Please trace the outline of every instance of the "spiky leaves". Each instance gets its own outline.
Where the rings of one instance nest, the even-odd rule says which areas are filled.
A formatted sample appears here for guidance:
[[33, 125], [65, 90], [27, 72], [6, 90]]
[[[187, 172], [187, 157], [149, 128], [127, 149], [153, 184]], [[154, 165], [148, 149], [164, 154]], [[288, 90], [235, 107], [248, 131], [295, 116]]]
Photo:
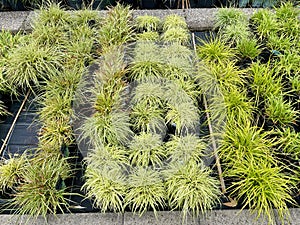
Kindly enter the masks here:
[[130, 21], [132, 16], [128, 5], [125, 7], [120, 4], [117, 4], [114, 8], [110, 8], [108, 14], [108, 15], [103, 22], [103, 23], [99, 32], [99, 35], [98, 40], [101, 46], [102, 50], [102, 52], [108, 52], [110, 49], [110, 47], [119, 46], [126, 43], [127, 42], [133, 40], [134, 33], [133, 32], [133, 26]]
[[101, 209], [102, 212], [107, 212], [105, 211], [111, 210], [115, 212], [122, 212], [124, 208], [123, 201], [126, 191], [125, 181], [121, 171], [115, 168], [111, 168], [109, 169], [105, 167], [103, 168], [96, 168], [92, 166], [88, 166], [85, 175], [86, 181], [83, 187], [86, 191], [87, 197], [95, 199], [95, 206]]
[[178, 162], [185, 164], [186, 164], [190, 162], [202, 163], [201, 158], [203, 155], [204, 150], [206, 146], [205, 142], [195, 135], [189, 134], [188, 135], [180, 137], [176, 136], [173, 136], [171, 141], [167, 142], [166, 144], [166, 148], [168, 151], [169, 156], [170, 154], [170, 158], [173, 163]]
[[173, 209], [182, 209], [184, 220], [189, 211], [193, 216], [198, 217], [200, 213], [204, 213], [209, 210], [217, 204], [220, 193], [219, 188], [219, 182], [214, 178], [210, 176], [211, 171], [204, 167], [192, 162], [185, 165], [180, 164], [176, 164], [172, 166], [166, 175], [166, 180], [167, 192], [170, 204]]
[[49, 213], [54, 214], [68, 207], [69, 203], [66, 198], [66, 188], [63, 181], [71, 175], [71, 170], [66, 158], [64, 160], [61, 156], [54, 154], [50, 154], [46, 155], [45, 154], [27, 161], [26, 166], [21, 174], [22, 180], [16, 190], [11, 204], [17, 208], [17, 213], [23, 215], [27, 214], [30, 217], [36, 218], [39, 214], [45, 217]]
[[166, 193], [165, 187], [159, 172], [153, 170], [140, 167], [137, 167], [134, 171], [129, 177], [128, 182], [129, 186], [128, 192], [125, 198], [126, 205], [129, 205], [133, 212], [137, 212], [141, 215], [148, 210], [153, 210], [156, 215], [156, 210], [163, 209], [165, 205]]
[[129, 149], [129, 160], [131, 161], [131, 165], [145, 167], [150, 165], [154, 167], [159, 166], [161, 166], [163, 160], [166, 156], [166, 151], [163, 146], [163, 143], [161, 137], [157, 134], [146, 133], [142, 133], [140, 134], [135, 136], [130, 144]]
[[62, 66], [62, 54], [52, 47], [41, 47], [33, 42], [29, 44], [25, 43], [21, 45], [8, 55], [7, 62], [5, 69], [5, 73], [9, 82], [23, 89], [28, 88], [32, 89], [36, 86], [39, 86], [40, 81], [46, 80], [53, 76], [55, 76], [57, 72]]
[[23, 167], [25, 166], [26, 160], [24, 155], [19, 156], [21, 157], [11, 157], [7, 160], [1, 160], [0, 171], [0, 188], [2, 192], [5, 192], [14, 188], [21, 182], [21, 176]]
[[285, 217], [289, 215], [287, 203], [291, 204], [295, 204], [295, 202], [291, 195], [295, 187], [295, 183], [292, 177], [288, 174], [283, 173], [284, 168], [267, 163], [264, 159], [256, 158], [254, 159], [245, 157], [245, 160], [235, 165], [228, 175], [232, 178], [238, 180], [231, 185], [232, 195], [236, 195], [238, 199], [243, 199], [244, 207], [249, 206], [251, 210], [257, 212], [257, 218], [261, 217], [267, 217], [268, 221], [273, 224], [275, 220], [275, 217], [273, 208], [276, 208], [281, 221], [283, 221]]

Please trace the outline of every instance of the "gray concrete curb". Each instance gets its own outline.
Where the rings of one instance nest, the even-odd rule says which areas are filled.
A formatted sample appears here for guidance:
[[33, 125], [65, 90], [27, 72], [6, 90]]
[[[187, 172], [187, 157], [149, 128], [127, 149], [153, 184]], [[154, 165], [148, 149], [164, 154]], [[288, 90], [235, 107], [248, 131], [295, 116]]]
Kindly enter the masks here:
[[[28, 225], [98, 225], [268, 225], [268, 222], [261, 219], [256, 220], [255, 215], [251, 214], [248, 210], [215, 210], [206, 215], [194, 220], [190, 216], [185, 220], [183, 220], [181, 213], [177, 211], [172, 211], [158, 212], [156, 218], [153, 212], [147, 212], [141, 217], [132, 213], [117, 214], [115, 213], [89, 213], [65, 214], [54, 216], [53, 215], [49, 216], [45, 219], [41, 217], [26, 221], [29, 218], [25, 216], [20, 217], [9, 215], [0, 215], [0, 225], [25, 225], [27, 221]], [[287, 219], [285, 223], [276, 222], [276, 225], [300, 225], [299, 209], [290, 209], [291, 216], [289, 224]]]
[[[217, 8], [200, 8], [198, 9], [188, 9], [182, 10], [178, 9], [176, 10], [133, 10], [133, 16], [135, 17], [141, 15], [151, 15], [156, 16], [162, 19], [166, 16], [172, 14], [177, 14], [185, 18], [190, 29], [194, 31], [200, 31], [207, 30], [212, 28], [214, 23], [214, 17], [218, 10]], [[9, 30], [12, 32], [25, 31], [29, 31], [32, 29], [31, 24], [32, 19], [36, 12], [30, 11], [20, 11], [16, 12], [0, 12], [0, 29]], [[239, 9], [244, 12], [248, 15], [252, 15], [252, 14], [259, 9], [245, 8], [247, 9]], [[99, 16], [104, 16], [107, 11], [99, 11]]]

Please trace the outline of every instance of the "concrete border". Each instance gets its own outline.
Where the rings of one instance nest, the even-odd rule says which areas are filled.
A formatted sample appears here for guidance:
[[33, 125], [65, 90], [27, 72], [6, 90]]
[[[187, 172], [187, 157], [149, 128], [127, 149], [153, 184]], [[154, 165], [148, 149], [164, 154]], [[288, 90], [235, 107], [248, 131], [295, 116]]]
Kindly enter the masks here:
[[[0, 215], [0, 224], [3, 225], [68, 225], [77, 225], [268, 225], [268, 221], [261, 219], [256, 219], [255, 215], [251, 214], [248, 210], [215, 210], [195, 220], [188, 216], [184, 221], [181, 212], [175, 211], [167, 211], [157, 212], [156, 218], [153, 212], [146, 212], [142, 217], [129, 212], [123, 214], [111, 213], [87, 213], [65, 214], [55, 215], [57, 216], [49, 215], [46, 219], [40, 216], [39, 218], [27, 220], [29, 218], [25, 216], [20, 217], [11, 215]], [[300, 209], [294, 209], [294, 208], [290, 210], [291, 216], [289, 221], [287, 220], [282, 223], [279, 220], [273, 225], [300, 225], [300, 217], [299, 215]]]
[[[177, 14], [185, 18], [190, 30], [195, 31], [201, 31], [211, 29], [213, 28], [214, 21], [214, 17], [219, 9], [217, 8], [201, 8], [197, 9], [187, 9], [165, 10], [133, 10], [133, 17], [141, 15], [151, 15], [156, 16], [162, 19], [166, 16], [172, 14]], [[32, 11], [17, 11], [13, 12], [0, 12], [0, 30], [8, 30], [12, 32], [24, 31], [28, 31], [32, 30], [31, 23], [32, 19], [36, 12]], [[248, 8], [239, 9], [247, 15], [251, 15], [259, 9]], [[99, 15], [101, 16], [105, 15], [107, 11], [99, 11]]]

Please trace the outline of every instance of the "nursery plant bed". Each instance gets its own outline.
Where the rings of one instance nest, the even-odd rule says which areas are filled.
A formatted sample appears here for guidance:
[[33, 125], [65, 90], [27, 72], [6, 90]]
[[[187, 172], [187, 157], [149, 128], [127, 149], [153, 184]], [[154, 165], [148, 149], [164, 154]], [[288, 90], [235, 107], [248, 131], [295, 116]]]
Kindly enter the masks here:
[[[70, 145], [67, 149], [62, 146], [61, 151], [64, 156], [66, 152], [70, 152], [66, 155], [77, 158], [73, 162], [71, 157], [70, 161], [76, 165], [76, 167], [77, 171], [74, 179], [70, 179], [65, 181], [68, 187], [69, 186], [73, 186], [78, 187], [78, 191], [72, 191], [77, 193], [81, 193], [79, 189], [83, 182], [81, 179], [81, 177], [85, 168], [82, 165], [82, 158], [83, 158], [81, 154], [78, 150], [76, 144], [72, 145]], [[218, 215], [218, 210], [214, 210], [211, 215], [206, 219], [197, 218], [195, 221], [195, 224], [212, 224], [220, 218], [227, 216], [226, 212], [233, 212], [234, 216], [233, 215], [229, 213], [229, 217], [233, 217], [237, 218], [236, 213], [238, 211], [232, 210], [234, 211], [220, 211], [220, 217]], [[92, 206], [92, 201], [83, 202], [83, 204], [81, 204], [83, 199], [82, 197], [76, 198], [71, 196], [71, 199], [78, 203], [79, 206], [76, 209], [76, 204], [74, 208], [70, 207], [70, 210], [74, 212], [90, 212], [97, 211]], [[27, 129], [27, 126], [30, 121], [32, 122], [35, 115], [34, 111], [30, 112], [27, 112], [21, 115], [19, 122], [20, 122], [19, 127], [17, 125], [15, 130], [16, 134], [20, 134], [20, 130], [25, 129]], [[195, 21], [193, 14], [189, 16], [188, 11], [183, 10], [183, 11], [178, 14], [181, 14], [188, 22], [190, 20], [189, 26], [190, 29], [197, 28], [196, 30], [200, 31], [201, 32], [196, 34], [198, 34], [198, 36], [206, 38], [206, 34], [200, 30], [208, 27], [210, 26], [204, 26], [200, 28], [195, 25], [190, 25], [194, 23], [192, 22], [191, 21]], [[152, 212], [148, 212], [136, 223], [141, 223], [145, 224], [149, 223], [153, 224], [161, 222], [165, 221], [164, 220], [163, 217], [165, 216], [160, 217], [161, 219], [155, 222], [152, 221]], [[126, 212], [127, 210], [128, 204], [125, 208], [125, 214], [121, 215], [121, 223], [124, 224], [128, 224], [127, 220], [131, 218], [137, 218], [131, 214]], [[11, 141], [15, 142], [15, 144], [20, 145], [25, 145], [29, 144], [35, 140], [29, 140], [27, 144], [27, 142], [21, 142], [17, 139], [19, 138], [14, 138], [14, 136], [12, 136]], [[167, 129], [171, 128], [175, 130], [171, 132], [170, 131], [170, 135], [164, 140], [170, 141], [170, 137], [173, 133], [175, 134], [176, 127], [176, 123], [175, 122], [175, 127], [171, 124], [172, 125], [169, 124]], [[241, 63], [236, 66], [243, 68], [247, 68], [250, 63], [246, 61], [242, 61]], [[269, 123], [269, 120], [267, 124], [266, 122], [266, 127], [264, 126], [263, 128], [271, 128], [271, 127], [274, 123], [275, 122]], [[242, 217], [239, 217], [238, 222], [240, 224], [244, 223], [244, 218], [246, 218], [246, 216]], [[230, 186], [230, 185], [234, 179], [230, 179], [226, 180], [226, 185]], [[171, 214], [173, 213], [167, 212], [163, 212], [159, 211], [158, 214], [160, 215]], [[217, 205], [214, 209], [224, 208], [226, 207], [221, 204]], [[214, 172], [212, 172], [212, 176], [216, 178], [216, 170], [214, 167]], [[107, 213], [109, 214], [104, 214], [109, 216], [112, 215], [114, 217], [121, 214], [113, 214]], [[276, 213], [275, 213], [276, 224], [281, 224], [277, 221], [278, 217]], [[233, 204], [234, 207], [234, 200], [230, 201], [227, 205]], [[235, 220], [230, 220], [229, 223], [231, 224], [235, 224]], [[243, 216], [246, 211], [247, 214], [247, 210], [243, 210], [241, 213]], [[238, 201], [243, 201], [243, 197], [239, 197]], [[242, 207], [243, 206], [237, 205], [236, 207], [237, 209]], [[198, 105], [204, 104], [201, 100], [197, 101], [201, 103]], [[7, 126], [2, 126], [7, 130], [9, 125]], [[86, 156], [87, 154], [86, 149], [83, 155]], [[294, 125], [296, 126], [299, 124], [294, 121]], [[159, 208], [159, 207], [156, 208], [160, 211], [163, 207]], [[259, 221], [258, 224], [263, 224], [265, 223]], [[300, 200], [296, 196], [296, 201]], [[101, 209], [101, 204], [97, 206]], [[286, 161], [290, 160], [283, 157]], [[260, 57], [263, 58], [263, 54], [260, 55]], [[166, 206], [165, 209], [168, 210], [168, 206]], [[294, 222], [298, 220], [293, 218]], [[269, 53], [265, 55], [271, 55], [269, 51]], [[88, 103], [87, 103], [86, 107], [89, 107]], [[202, 106], [201, 111], [205, 108], [203, 107]], [[262, 122], [259, 126], [263, 126]], [[22, 135], [25, 134], [24, 136], [26, 137], [25, 133], [22, 133]], [[193, 224], [193, 221], [188, 223]], [[257, 117], [259, 115], [253, 114]], [[8, 118], [7, 123], [9, 123], [9, 119]], [[10, 145], [13, 146], [15, 149], [15, 145]], [[35, 130], [35, 134], [32, 135], [36, 135], [36, 131]], [[148, 218], [148, 215], [150, 215], [150, 218]], [[253, 222], [254, 225], [257, 222]], [[254, 93], [251, 94], [254, 96]], [[179, 219], [178, 221], [182, 222]], [[24, 21], [23, 26], [25, 23]], [[83, 149], [78, 148], [81, 150]], [[223, 222], [220, 223], [224, 224]], [[128, 77], [130, 76], [129, 74]], [[129, 81], [131, 80], [126, 80]], [[129, 146], [124, 146], [127, 147]], [[208, 165], [210, 164], [209, 162]], [[80, 207], [83, 206], [82, 208]]]

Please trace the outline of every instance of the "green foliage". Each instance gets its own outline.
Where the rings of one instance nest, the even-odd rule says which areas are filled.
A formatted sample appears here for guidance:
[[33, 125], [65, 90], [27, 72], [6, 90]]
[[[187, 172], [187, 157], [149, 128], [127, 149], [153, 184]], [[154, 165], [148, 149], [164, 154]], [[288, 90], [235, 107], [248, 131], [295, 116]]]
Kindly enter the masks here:
[[228, 168], [238, 163], [243, 162], [244, 158], [255, 159], [259, 159], [263, 160], [267, 163], [274, 163], [273, 152], [274, 152], [273, 148], [276, 144], [276, 141], [270, 136], [270, 132], [264, 132], [262, 128], [251, 126], [250, 122], [246, 120], [243, 124], [237, 123], [234, 119], [227, 122], [226, 130], [223, 137], [222, 144], [219, 150], [221, 159], [225, 162]]
[[136, 19], [136, 26], [139, 31], [143, 31], [150, 32], [157, 31], [159, 28], [161, 22], [159, 18], [154, 16], [145, 15], [143, 16], [138, 16]]
[[265, 38], [276, 31], [278, 27], [275, 14], [272, 13], [271, 10], [266, 9], [262, 9], [254, 13], [252, 17], [251, 18], [254, 25], [254, 29], [255, 29], [260, 38]]
[[283, 128], [279, 130], [277, 130], [280, 146], [281, 152], [289, 155], [296, 159], [299, 159], [300, 155], [300, 134], [293, 129], [294, 128]]
[[128, 143], [129, 139], [133, 134], [130, 128], [130, 119], [128, 113], [120, 111], [116, 111], [109, 114], [104, 115], [97, 113], [92, 116], [86, 120], [82, 128], [84, 132], [84, 138], [88, 138], [94, 142], [101, 144], [109, 144], [107, 143], [116, 144], [124, 144]]
[[220, 9], [219, 9], [216, 16], [215, 27], [220, 29], [224, 28], [229, 25], [234, 25], [239, 23], [246, 24], [247, 22], [247, 18], [245, 14], [239, 10], [231, 8], [222, 8]]
[[242, 23], [238, 23], [236, 24], [228, 25], [225, 27], [220, 31], [221, 37], [223, 39], [227, 42], [231, 44], [235, 44], [239, 42], [244, 39], [249, 39], [250, 33], [250, 31], [247, 25], [247, 24]]
[[147, 169], [140, 167], [135, 168], [133, 173], [129, 175], [128, 184], [128, 190], [125, 199], [125, 203], [131, 208], [133, 212], [137, 212], [140, 216], [147, 210], [153, 210], [155, 215], [158, 209], [163, 209], [165, 205], [166, 192], [164, 184], [160, 175], [158, 172], [150, 169]]
[[187, 25], [184, 18], [178, 15], [174, 14], [173, 14], [165, 17], [163, 24], [163, 31], [166, 31], [173, 28], [180, 28], [187, 29]]
[[14, 85], [23, 89], [28, 88], [32, 89], [36, 86], [40, 86], [40, 81], [46, 80], [56, 75], [59, 69], [62, 68], [62, 53], [58, 51], [55, 47], [51, 46], [47, 47], [43, 47], [34, 42], [28, 43], [30, 44], [24, 43], [17, 47], [14, 51], [9, 54], [7, 58], [7, 62], [5, 66], [5, 74], [9, 82]]
[[252, 60], [258, 57], [261, 52], [260, 46], [258, 45], [256, 40], [254, 39], [242, 39], [237, 42], [237, 49], [239, 53], [239, 55], [243, 58], [248, 58]]
[[286, 125], [295, 124], [296, 122], [298, 112], [293, 108], [291, 103], [284, 100], [282, 95], [278, 96], [270, 96], [266, 104], [266, 114], [271, 121], [276, 125]]
[[239, 122], [239, 123], [243, 123], [243, 121], [251, 120], [252, 119], [255, 108], [250, 100], [247, 96], [246, 91], [238, 91], [237, 89], [233, 89], [229, 91], [231, 92], [224, 93], [224, 99], [225, 105], [227, 112], [227, 116], [228, 118], [233, 119]]
[[88, 165], [85, 174], [85, 183], [83, 187], [86, 191], [87, 198], [95, 199], [95, 206], [101, 209], [102, 212], [106, 212], [107, 210], [111, 210], [115, 212], [121, 212], [124, 210], [124, 206], [123, 202], [126, 192], [125, 179], [120, 170], [119, 171], [116, 167], [112, 168], [102, 167], [104, 168], [97, 168]]
[[169, 201], [170, 206], [174, 209], [181, 209], [183, 212], [183, 218], [185, 219], [187, 214], [191, 212], [193, 216], [198, 217], [200, 213], [204, 213], [208, 210], [212, 209], [218, 202], [218, 198], [220, 194], [219, 187], [219, 182], [214, 178], [210, 176], [211, 172], [209, 169], [205, 168], [201, 165], [192, 162], [185, 165], [179, 164], [173, 164], [166, 174], [166, 180], [167, 194]]
[[136, 80], [141, 81], [145, 81], [145, 79], [148, 79], [154, 77], [159, 77], [161, 76], [162, 66], [161, 64], [162, 60], [161, 56], [157, 54], [159, 51], [159, 46], [152, 42], [147, 42], [142, 41], [144, 42], [137, 42], [136, 46], [134, 50], [134, 57], [132, 62], [130, 66], [130, 78]]
[[70, 176], [72, 172], [66, 158], [61, 158], [61, 156], [54, 154], [44, 154], [31, 159], [27, 159], [25, 168], [23, 168], [20, 174], [22, 178], [20, 183], [17, 187], [12, 200], [11, 205], [17, 207], [17, 213], [23, 215], [29, 215], [29, 217], [37, 218], [38, 215], [42, 215], [45, 219], [48, 213], [55, 214], [59, 211], [62, 211], [70, 205], [66, 197], [66, 187], [63, 181]]
[[129, 159], [131, 163], [131, 165], [136, 166], [147, 167], [145, 166], [151, 165], [154, 167], [163, 165], [162, 164], [162, 160], [166, 157], [166, 151], [163, 146], [163, 143], [161, 138], [158, 134], [144, 133], [140, 133], [140, 134], [135, 136], [131, 142], [129, 146]]
[[130, 12], [129, 6], [123, 6], [120, 4], [118, 4], [114, 7], [109, 9], [108, 15], [103, 21], [103, 23], [99, 32], [98, 41], [101, 46], [103, 52], [108, 52], [111, 47], [121, 45], [133, 40], [134, 33], [133, 32], [133, 26], [130, 21], [132, 17], [131, 10]]
[[208, 62], [215, 63], [220, 63], [234, 60], [235, 54], [235, 52], [233, 48], [229, 45], [225, 43], [220, 39], [222, 38], [213, 38], [215, 39], [211, 39], [207, 42], [202, 41], [202, 43], [201, 44], [197, 46], [197, 54], [200, 59], [207, 60]]
[[140, 41], [159, 41], [160, 37], [159, 38], [159, 33], [155, 31], [154, 32], [152, 31], [145, 31], [147, 32], [139, 33], [137, 36], [137, 40]]
[[257, 212], [257, 219], [261, 216], [266, 217], [271, 224], [275, 224], [275, 217], [273, 208], [275, 207], [281, 221], [289, 214], [287, 203], [292, 204], [296, 204], [291, 195], [296, 184], [289, 174], [284, 173], [284, 168], [267, 162], [264, 158], [249, 158], [246, 156], [244, 160], [236, 164], [228, 175], [232, 178], [237, 180], [231, 186], [233, 196], [236, 196], [238, 200], [243, 198], [243, 207], [249, 206], [250, 210]]
[[26, 156], [22, 155], [18, 157], [10, 157], [9, 159], [5, 160], [1, 160], [0, 171], [0, 188], [2, 192], [6, 192], [7, 190], [11, 190], [15, 188], [22, 180], [21, 174], [22, 174], [23, 167], [25, 167], [26, 161], [25, 157]]
[[166, 148], [168, 152], [168, 155], [170, 155], [171, 161], [172, 163], [176, 163], [178, 162], [182, 164], [186, 164], [190, 162], [201, 163], [201, 158], [203, 155], [204, 149], [206, 148], [206, 144], [200, 138], [193, 134], [189, 134], [181, 137], [175, 136], [172, 137], [171, 141], [167, 142], [166, 144]]
[[281, 77], [277, 77], [276, 74], [276, 70], [269, 65], [262, 64], [258, 63], [253, 63], [251, 66], [249, 73], [252, 78], [253, 79], [251, 84], [250, 85], [252, 89], [252, 90], [257, 96], [261, 96], [262, 97], [267, 98], [272, 95], [276, 96], [281, 94], [282, 92]]
[[179, 27], [177, 28], [170, 28], [165, 31], [162, 36], [162, 40], [167, 43], [178, 43], [183, 45], [187, 45], [190, 41], [190, 35], [188, 30], [184, 28]]
[[135, 105], [132, 109], [132, 111], [130, 115], [132, 121], [133, 127], [135, 131], [148, 132], [157, 133], [155, 132], [163, 133], [166, 128], [165, 125], [164, 117], [163, 116], [164, 110], [158, 107], [148, 105], [146, 101], [144, 101]]

